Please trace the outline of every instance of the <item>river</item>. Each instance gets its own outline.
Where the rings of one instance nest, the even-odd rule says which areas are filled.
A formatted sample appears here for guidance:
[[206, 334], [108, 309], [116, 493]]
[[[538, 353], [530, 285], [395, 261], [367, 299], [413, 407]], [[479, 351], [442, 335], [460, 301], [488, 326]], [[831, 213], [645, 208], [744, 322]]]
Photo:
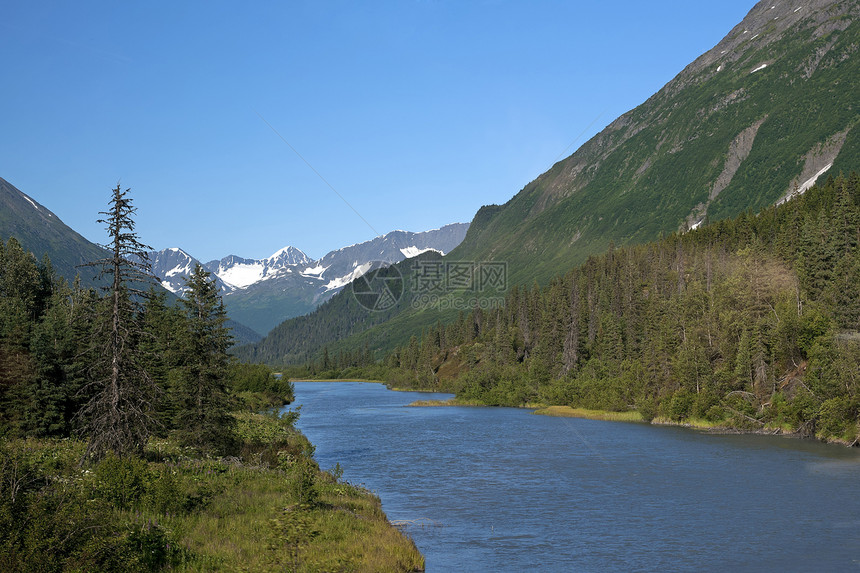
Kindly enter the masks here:
[[379, 495], [390, 520], [407, 522], [406, 530], [426, 558], [427, 571], [726, 571], [833, 571], [860, 570], [860, 451], [806, 440], [750, 435], [715, 435], [674, 427], [538, 416], [523, 408], [404, 407], [416, 399], [443, 399], [451, 396], [388, 391], [382, 384], [351, 382], [296, 382], [296, 403], [302, 406], [298, 426], [316, 446], [316, 459], [325, 470], [341, 464], [344, 480], [365, 486]]

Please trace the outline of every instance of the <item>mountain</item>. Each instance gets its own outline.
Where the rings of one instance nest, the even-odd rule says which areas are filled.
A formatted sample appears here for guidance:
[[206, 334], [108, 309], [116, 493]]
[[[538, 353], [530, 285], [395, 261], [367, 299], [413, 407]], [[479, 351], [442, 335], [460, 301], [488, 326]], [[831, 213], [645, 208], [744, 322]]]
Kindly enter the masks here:
[[[96, 278], [97, 271], [93, 269], [77, 269], [77, 265], [105, 258], [110, 253], [93, 243], [63, 223], [56, 215], [33, 199], [19, 190], [4, 179], [0, 178], [0, 237], [4, 242], [13, 236], [26, 251], [31, 251], [38, 259], [47, 254], [57, 274], [63, 277], [71, 284], [79, 274], [82, 285], [96, 287], [100, 285]], [[249, 344], [260, 340], [261, 336], [246, 326], [231, 320], [227, 324], [232, 330], [237, 344]], [[177, 249], [158, 253], [162, 257], [156, 262], [163, 267], [170, 265], [174, 268], [185, 258], [192, 259]], [[164, 285], [170, 291], [177, 292], [168, 286], [178, 282], [178, 277], [173, 277]]]
[[463, 258], [507, 260], [514, 282], [543, 281], [609, 246], [650, 241], [665, 233], [759, 209], [811, 186], [822, 174], [847, 172], [860, 165], [860, 100], [856, 97], [860, 90], [860, 1], [820, 0], [798, 3], [770, 0], [758, 3], [740, 24], [712, 49], [703, 54], [643, 104], [620, 117], [566, 159], [560, 161], [502, 206], [486, 206], [476, 215], [468, 235], [455, 254]]
[[[555, 164], [503, 205], [483, 206], [474, 217], [464, 241], [447, 257], [452, 260], [505, 263], [507, 270], [507, 286], [546, 282], [612, 245], [644, 243], [674, 231], [688, 229], [774, 204], [802, 191], [827, 174], [847, 173], [860, 166], [860, 99], [860, 70], [858, 66], [860, 39], [860, 1], [816, 0], [794, 4], [771, 0], [759, 3], [716, 46], [695, 60], [647, 101], [618, 118], [569, 157]], [[402, 303], [384, 313], [361, 314], [345, 293], [307, 317], [285, 322], [253, 348], [240, 349], [244, 356], [272, 363], [296, 361], [321, 353], [323, 348], [353, 350], [368, 346], [377, 351], [389, 350], [438, 320], [447, 321], [457, 316], [454, 308], [433, 313]], [[347, 313], [351, 320], [338, 320], [336, 312]]]
[[[285, 247], [267, 259], [247, 259], [232, 255], [202, 265], [214, 276], [223, 296], [230, 317], [258, 332], [267, 332], [286, 319], [306, 314], [333, 296], [345, 286], [368, 271], [375, 262], [395, 263], [429, 251], [444, 254], [454, 249], [465, 237], [469, 224], [455, 223], [433, 230], [419, 233], [397, 230], [371, 240], [332, 251], [318, 260], [312, 260], [296, 247]], [[180, 249], [172, 248], [150, 254], [154, 272], [162, 281], [162, 285], [178, 294], [184, 285], [183, 277], [187, 276], [199, 261]]]
[[465, 223], [454, 223], [435, 230], [418, 233], [396, 230], [369, 241], [340, 249], [329, 253], [314, 264], [320, 277], [328, 279], [326, 286], [329, 290], [338, 289], [357, 278], [357, 269], [373, 261], [395, 263], [429, 251], [436, 251], [443, 255], [451, 251], [459, 245], [465, 237], [469, 224]]
[[287, 246], [268, 258], [263, 260], [247, 259], [231, 255], [220, 260], [211, 261], [205, 265], [207, 269], [222, 280], [226, 286], [226, 290], [230, 292], [248, 287], [261, 281], [273, 279], [287, 272], [292, 272], [297, 267], [309, 265], [312, 261], [305, 253], [291, 246]]
[[106, 257], [106, 251], [97, 245], [89, 241], [66, 225], [52, 212], [2, 178], [0, 178], [0, 238], [5, 242], [11, 237], [15, 237], [25, 250], [32, 252], [39, 260], [46, 253], [58, 274], [64, 277], [71, 283], [79, 272], [84, 285], [96, 286], [92, 272], [81, 272], [75, 266]]
[[[149, 252], [149, 258], [153, 274], [158, 278], [164, 288], [177, 295], [181, 293], [185, 285], [185, 277], [190, 276], [196, 265], [202, 263], [181, 249], [177, 248], [169, 248], [159, 251]], [[226, 285], [219, 277], [213, 276], [220, 292], [233, 289], [232, 285]]]

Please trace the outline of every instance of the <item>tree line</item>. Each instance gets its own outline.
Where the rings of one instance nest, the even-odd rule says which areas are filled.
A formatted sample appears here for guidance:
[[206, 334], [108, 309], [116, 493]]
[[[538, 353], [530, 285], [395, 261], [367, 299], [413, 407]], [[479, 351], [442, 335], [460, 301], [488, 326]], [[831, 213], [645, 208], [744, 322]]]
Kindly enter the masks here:
[[456, 391], [459, 397], [500, 405], [520, 405], [535, 402], [611, 410], [637, 409], [647, 418], [662, 416], [676, 420], [697, 418], [755, 429], [772, 424], [787, 429], [852, 441], [857, 437], [860, 348], [860, 175], [835, 177], [780, 206], [713, 223], [688, 233], [677, 233], [650, 244], [609, 249], [543, 286], [515, 287], [507, 294], [505, 308], [461, 313], [455, 322], [426, 329], [383, 359], [389, 381], [396, 385]]
[[135, 231], [133, 200], [118, 185], [112, 192], [109, 207], [98, 221], [104, 224], [110, 238], [106, 258], [84, 265], [96, 269], [106, 284], [102, 292], [83, 287], [77, 278], [72, 285], [55, 273], [47, 256], [39, 261], [13, 238], [0, 245], [0, 436], [9, 437], [59, 438], [76, 436], [87, 441], [86, 459], [98, 460], [110, 454], [139, 456], [151, 435], [175, 437], [181, 444], [218, 454], [229, 453], [234, 446], [235, 419], [230, 415], [242, 391], [260, 391], [285, 401], [291, 398], [291, 384], [277, 380], [267, 368], [239, 364], [227, 354], [232, 342], [223, 304], [213, 280], [199, 265], [187, 279], [186, 290], [177, 305], [168, 300], [167, 292], [156, 290], [146, 253], [150, 248], [140, 242]]

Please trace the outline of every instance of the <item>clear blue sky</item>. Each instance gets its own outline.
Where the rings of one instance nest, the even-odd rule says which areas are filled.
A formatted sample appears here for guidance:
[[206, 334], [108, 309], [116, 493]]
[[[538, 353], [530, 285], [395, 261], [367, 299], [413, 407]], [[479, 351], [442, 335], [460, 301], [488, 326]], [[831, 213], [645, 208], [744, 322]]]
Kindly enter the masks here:
[[[395, 229], [419, 231], [470, 219], [481, 205], [505, 202], [559, 158], [567, 155], [619, 115], [643, 102], [699, 55], [714, 46], [754, 6], [754, 0], [692, 1], [556, 1], [456, 0], [225, 2], [28, 2], [11, 0], [0, 4], [0, 71], [0, 176], [55, 212], [63, 221], [94, 242], [106, 242], [104, 230], [95, 223], [117, 181], [132, 189], [140, 238], [157, 249], [178, 246], [205, 262], [231, 254], [262, 259], [289, 243], [314, 257]], [[361, 214], [360, 218], [265, 123], [269, 123]]]

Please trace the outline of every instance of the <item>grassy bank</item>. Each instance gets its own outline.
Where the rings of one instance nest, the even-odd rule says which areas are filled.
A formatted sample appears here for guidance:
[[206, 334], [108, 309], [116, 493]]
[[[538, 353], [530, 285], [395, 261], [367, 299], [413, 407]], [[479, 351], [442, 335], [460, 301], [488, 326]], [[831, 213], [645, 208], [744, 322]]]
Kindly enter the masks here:
[[418, 400], [407, 404], [407, 407], [441, 407], [462, 406], [487, 407], [487, 405], [477, 400], [472, 400], [460, 399], [455, 397], [445, 400]]
[[534, 414], [561, 417], [574, 417], [610, 421], [635, 422], [643, 422], [643, 416], [637, 411], [617, 412], [602, 410], [592, 410], [581, 408], [577, 408], [566, 406], [549, 406], [536, 409]]
[[699, 418], [687, 418], [679, 421], [664, 417], [655, 417], [650, 423], [657, 425], [664, 425], [677, 426], [701, 430], [712, 430], [725, 429], [730, 427], [730, 420], [715, 421], [711, 421]]
[[322, 383], [341, 382], [351, 382], [374, 383], [385, 384], [384, 382], [377, 380], [354, 378], [322, 378], [318, 379], [310, 378], [291, 378], [290, 383], [299, 382], [318, 382]]
[[339, 481], [337, 472], [322, 472], [313, 460], [313, 446], [293, 426], [296, 417], [245, 413], [237, 414], [241, 443], [237, 457], [210, 458], [166, 439], [149, 441], [144, 459], [108, 457], [90, 466], [79, 466], [84, 444], [74, 440], [2, 440], [0, 447], [0, 571], [68, 571], [421, 571], [425, 562], [412, 542], [388, 522], [378, 498], [367, 490]]

